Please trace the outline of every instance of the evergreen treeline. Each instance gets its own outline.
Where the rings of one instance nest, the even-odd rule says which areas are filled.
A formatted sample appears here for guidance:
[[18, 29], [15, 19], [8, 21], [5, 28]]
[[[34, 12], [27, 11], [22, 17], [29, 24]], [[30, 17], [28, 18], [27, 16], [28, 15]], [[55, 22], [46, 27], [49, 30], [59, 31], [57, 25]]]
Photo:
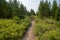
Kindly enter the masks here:
[[23, 37], [26, 31], [31, 23], [29, 17], [30, 14], [29, 13], [31, 12], [27, 11], [27, 10], [25, 6], [21, 3], [21, 4], [16, 0], [9, 0], [8, 2], [5, 0], [0, 0], [0, 40], [22, 40]]
[[52, 0], [44, 0], [46, 1], [41, 0], [39, 5], [37, 15], [39, 17], [35, 17], [35, 24], [34, 28], [35, 36], [35, 40], [60, 40], [60, 31], [59, 33], [60, 29], [60, 3], [57, 2], [57, 0], [53, 0], [53, 2], [48, 2]]
[[[33, 9], [31, 9], [29, 13], [29, 10], [28, 12], [25, 6], [21, 3], [21, 4], [16, 0], [9, 0], [9, 2], [6, 2], [6, 0], [1, 0], [0, 3], [0, 18], [13, 18], [15, 16], [19, 16], [17, 17], [24, 18], [26, 16], [36, 15], [35, 14], [35, 13]], [[49, 3], [48, 0], [45, 1], [45, 2], [42, 0], [41, 0], [39, 5], [37, 15], [42, 18], [45, 17], [52, 17], [53, 19], [60, 20], [59, 16], [60, 18], [60, 4], [58, 5], [56, 1], [57, 0], [53, 0], [52, 6], [50, 1]]]
[[[16, 1], [18, 0], [9, 0], [9, 2], [6, 2], [6, 0], [0, 0], [0, 18], [14, 18], [12, 17], [17, 16], [21, 18], [24, 18], [26, 15], [29, 16], [31, 15], [29, 11], [27, 11], [26, 7], [21, 3], [20, 5], [20, 2]], [[34, 10], [32, 10], [33, 12], [34, 15]]]
[[60, 20], [60, 3], [59, 6], [56, 0], [53, 0], [52, 6], [50, 1], [49, 3], [48, 0], [45, 1], [45, 2], [42, 0], [41, 0], [39, 5], [37, 15], [42, 18], [45, 17], [52, 17], [53, 19]]

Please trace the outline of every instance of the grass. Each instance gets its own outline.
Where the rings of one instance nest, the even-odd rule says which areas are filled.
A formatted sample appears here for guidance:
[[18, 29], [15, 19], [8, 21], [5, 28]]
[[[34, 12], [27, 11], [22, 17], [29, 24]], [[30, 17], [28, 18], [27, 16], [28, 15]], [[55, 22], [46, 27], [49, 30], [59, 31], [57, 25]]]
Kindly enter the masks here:
[[60, 27], [60, 26], [57, 26], [60, 24], [58, 21], [57, 21], [53, 19], [47, 18], [43, 19], [36, 19], [35, 22], [36, 20], [35, 24], [36, 24], [34, 29], [35, 35], [35, 39], [38, 40], [60, 40], [60, 31], [59, 33], [60, 29], [59, 27]]
[[[18, 20], [17, 19], [0, 19], [0, 40], [18, 40], [18, 39], [22, 39], [23, 35], [25, 33], [26, 30], [29, 26], [30, 25], [30, 21], [29, 18], [25, 18], [25, 19], [18, 19]], [[18, 21], [19, 20], [19, 21]]]

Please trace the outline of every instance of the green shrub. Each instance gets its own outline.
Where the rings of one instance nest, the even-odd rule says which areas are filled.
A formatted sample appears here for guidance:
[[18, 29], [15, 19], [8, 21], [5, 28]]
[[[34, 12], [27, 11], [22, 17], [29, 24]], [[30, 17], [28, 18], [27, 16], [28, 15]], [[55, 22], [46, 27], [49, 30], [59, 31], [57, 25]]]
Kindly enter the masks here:
[[41, 19], [37, 19], [35, 23], [36, 24], [34, 29], [35, 35], [35, 39], [38, 40], [60, 40], [60, 31], [59, 33], [60, 29], [59, 27], [60, 27], [59, 25], [60, 23], [52, 19], [43, 19], [45, 20]]
[[[29, 18], [22, 19], [16, 18], [18, 19], [0, 19], [0, 40], [15, 40], [22, 39], [23, 35], [28, 27], [29, 27], [30, 23], [30, 22]], [[17, 20], [19, 23], [17, 25]]]

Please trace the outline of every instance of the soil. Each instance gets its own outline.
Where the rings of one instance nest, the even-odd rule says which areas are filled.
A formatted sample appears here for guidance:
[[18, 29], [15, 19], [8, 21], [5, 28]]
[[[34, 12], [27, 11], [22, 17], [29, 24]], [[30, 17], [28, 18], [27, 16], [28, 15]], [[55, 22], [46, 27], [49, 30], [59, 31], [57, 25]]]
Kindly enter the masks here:
[[34, 21], [33, 19], [31, 22], [31, 24], [26, 33], [22, 40], [34, 40], [35, 36], [34, 38], [34, 30], [33, 32], [35, 22]]

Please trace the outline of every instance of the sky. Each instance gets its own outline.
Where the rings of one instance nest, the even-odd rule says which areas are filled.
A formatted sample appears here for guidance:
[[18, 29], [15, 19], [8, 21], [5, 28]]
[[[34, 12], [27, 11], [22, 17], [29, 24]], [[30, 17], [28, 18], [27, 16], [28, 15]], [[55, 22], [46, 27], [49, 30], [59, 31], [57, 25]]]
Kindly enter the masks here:
[[[32, 9], [36, 12], [38, 9], [38, 5], [39, 7], [40, 0], [17, 0], [21, 2], [19, 3], [22, 3], [25, 7], [26, 5], [27, 10], [29, 10], [29, 12], [31, 8]], [[53, 0], [48, 0], [52, 3]], [[7, 1], [8, 1], [9, 0], [7, 0]]]
[[[38, 10], [38, 6], [40, 2], [40, 0], [17, 0], [21, 2], [19, 3], [22, 3], [25, 7], [26, 5], [26, 7], [29, 12], [31, 8], [32, 9], [36, 12]], [[9, 0], [7, 0], [7, 1], [8, 1]]]
[[40, 0], [20, 0], [20, 3], [21, 1], [23, 5], [26, 6], [27, 10], [31, 11], [30, 10], [30, 9], [34, 9], [35, 13], [38, 9], [38, 6], [40, 2]]

